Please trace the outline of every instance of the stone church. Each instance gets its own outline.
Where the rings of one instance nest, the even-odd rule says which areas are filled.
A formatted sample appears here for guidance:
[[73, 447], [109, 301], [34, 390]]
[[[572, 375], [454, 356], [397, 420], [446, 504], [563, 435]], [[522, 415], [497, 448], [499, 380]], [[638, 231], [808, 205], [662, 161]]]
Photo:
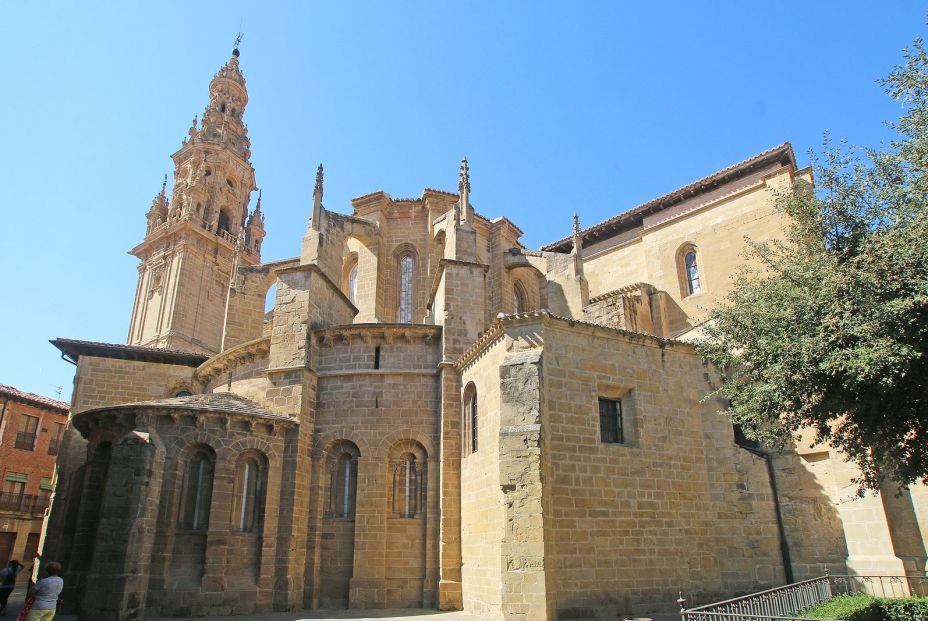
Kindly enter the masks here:
[[855, 498], [852, 467], [827, 447], [799, 443], [794, 451], [772, 455], [744, 442], [709, 394], [715, 377], [689, 345], [712, 307], [725, 297], [747, 242], [781, 237], [786, 222], [774, 208], [774, 193], [812, 180], [785, 143], [597, 224], [535, 250], [522, 246], [516, 222], [479, 215], [470, 201], [469, 165], [463, 160], [456, 193], [426, 188], [418, 198], [393, 198], [382, 190], [354, 198], [348, 215], [323, 207], [323, 167], [318, 170], [308, 226], [297, 257], [263, 262], [264, 218], [243, 117], [248, 98], [237, 50], [209, 83], [209, 104], [174, 155], [173, 187], [163, 186], [148, 211], [144, 239], [132, 249], [140, 273], [126, 345], [59, 338], [52, 342], [76, 368], [72, 413], [58, 462], [57, 486], [44, 540], [44, 557], [65, 565], [64, 608], [98, 621], [158, 616], [222, 615], [308, 608], [460, 608], [482, 618], [534, 621], [673, 610], [680, 590], [694, 604], [815, 576], [826, 572], [891, 574], [925, 570], [928, 496], [925, 487]]

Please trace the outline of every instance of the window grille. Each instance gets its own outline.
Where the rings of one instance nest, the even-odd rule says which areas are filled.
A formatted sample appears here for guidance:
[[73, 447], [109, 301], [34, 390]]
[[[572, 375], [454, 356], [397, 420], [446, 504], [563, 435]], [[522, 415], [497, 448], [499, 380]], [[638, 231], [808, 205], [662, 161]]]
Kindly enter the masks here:
[[623, 443], [624, 439], [623, 435], [622, 412], [621, 401], [617, 400], [599, 398], [599, 410], [601, 441], [604, 443]]

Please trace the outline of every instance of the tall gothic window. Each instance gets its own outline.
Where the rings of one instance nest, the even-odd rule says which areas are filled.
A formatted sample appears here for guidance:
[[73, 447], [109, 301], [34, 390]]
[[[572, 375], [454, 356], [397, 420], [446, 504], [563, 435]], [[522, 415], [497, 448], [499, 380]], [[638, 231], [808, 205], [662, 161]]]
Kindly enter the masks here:
[[238, 463], [236, 469], [236, 479], [235, 498], [233, 506], [233, 518], [240, 532], [253, 532], [260, 529], [263, 519], [266, 469], [257, 454], [246, 454]]
[[224, 211], [220, 211], [218, 218], [218, 229], [223, 231], [230, 232], [230, 220], [228, 215]]
[[413, 311], [414, 289], [413, 285], [414, 275], [414, 257], [410, 254], [403, 254], [399, 260], [399, 290], [398, 323], [412, 323], [413, 319]]
[[349, 271], [347, 286], [348, 292], [348, 296], [352, 304], [356, 304], [357, 298], [358, 272], [358, 265], [356, 261]]
[[189, 530], [204, 531], [208, 526], [213, 482], [214, 466], [214, 459], [212, 453], [206, 448], [199, 448], [192, 455], [186, 469], [183, 490], [183, 498], [181, 516], [181, 527]]
[[329, 476], [329, 499], [327, 509], [327, 515], [331, 517], [348, 518], [354, 518], [356, 505], [357, 471], [359, 451], [352, 443], [346, 441], [338, 444], [330, 450], [328, 462]]
[[465, 455], [476, 452], [478, 448], [478, 418], [477, 395], [475, 386], [471, 382], [465, 390], [464, 405], [464, 435], [463, 442]]
[[693, 294], [699, 292], [700, 288], [700, 282], [697, 264], [697, 256], [695, 250], [689, 250], [684, 257], [684, 262], [687, 285], [688, 293]]

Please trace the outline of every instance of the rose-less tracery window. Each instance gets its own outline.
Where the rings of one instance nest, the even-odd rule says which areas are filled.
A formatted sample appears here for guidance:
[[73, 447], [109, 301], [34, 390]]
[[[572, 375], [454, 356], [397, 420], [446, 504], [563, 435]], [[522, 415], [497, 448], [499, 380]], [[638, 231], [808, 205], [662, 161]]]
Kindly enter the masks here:
[[413, 284], [414, 262], [414, 257], [408, 253], [399, 258], [399, 296], [398, 319], [398, 323], [412, 323], [413, 311]]

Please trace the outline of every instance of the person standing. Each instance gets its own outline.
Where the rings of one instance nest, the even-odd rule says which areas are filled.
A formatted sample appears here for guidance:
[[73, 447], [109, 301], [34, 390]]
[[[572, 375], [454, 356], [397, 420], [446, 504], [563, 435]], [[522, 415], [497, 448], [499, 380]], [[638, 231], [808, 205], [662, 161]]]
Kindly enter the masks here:
[[5, 614], [6, 610], [7, 602], [15, 586], [16, 577], [23, 567], [17, 560], [11, 560], [7, 566], [0, 570], [0, 615]]
[[62, 568], [58, 562], [50, 562], [45, 564], [42, 571], [46, 576], [35, 583], [29, 591], [29, 595], [35, 598], [26, 621], [50, 621], [55, 617], [58, 597], [63, 588], [64, 581], [59, 575]]

